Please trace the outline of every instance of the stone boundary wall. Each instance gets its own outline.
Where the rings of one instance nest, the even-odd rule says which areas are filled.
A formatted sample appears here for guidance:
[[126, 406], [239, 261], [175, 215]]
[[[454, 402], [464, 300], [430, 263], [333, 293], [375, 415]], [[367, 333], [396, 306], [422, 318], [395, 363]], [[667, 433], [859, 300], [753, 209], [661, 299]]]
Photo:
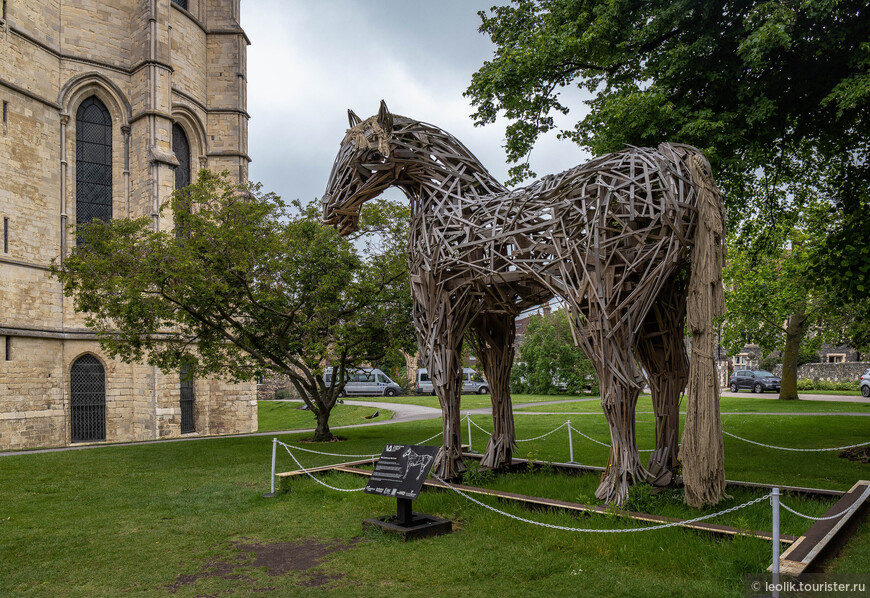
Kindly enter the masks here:
[[[809, 363], [798, 366], [797, 379], [813, 379], [826, 380], [835, 382], [842, 381], [847, 381], [856, 382], [859, 378], [870, 366], [870, 362], [845, 362], [841, 363]], [[773, 370], [774, 375], [780, 376], [782, 371], [782, 365], [778, 364]]]
[[279, 390], [285, 389], [289, 390], [291, 394], [291, 398], [298, 398], [298, 394], [287, 376], [283, 375], [273, 375], [264, 377], [263, 383], [257, 385], [257, 400], [272, 400], [275, 392]]

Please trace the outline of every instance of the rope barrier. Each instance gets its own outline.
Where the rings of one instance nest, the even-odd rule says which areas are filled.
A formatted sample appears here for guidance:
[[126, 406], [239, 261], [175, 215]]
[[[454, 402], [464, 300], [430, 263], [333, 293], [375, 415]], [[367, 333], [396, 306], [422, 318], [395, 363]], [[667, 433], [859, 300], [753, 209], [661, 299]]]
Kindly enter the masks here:
[[290, 450], [289, 446], [283, 442], [277, 441], [278, 443], [282, 445], [300, 469], [316, 482], [330, 489], [341, 492], [354, 492], [363, 491], [365, 487], [349, 489], [340, 488], [332, 486], [320, 480], [310, 472], [302, 466]]
[[[329, 456], [345, 457], [358, 458], [371, 458], [380, 456], [380, 453], [374, 454], [348, 454], [334, 453], [318, 451], [297, 446], [293, 446], [294, 450], [299, 450], [310, 453]], [[279, 440], [279, 443], [286, 447], [289, 446]]]
[[[321, 455], [342, 457], [363, 458], [368, 458], [379, 457], [381, 453], [373, 454], [349, 454], [333, 453], [314, 450], [296, 446], [292, 448], [302, 451]], [[434, 439], [443, 434], [443, 432], [440, 432], [431, 437], [416, 443], [416, 445], [421, 445]], [[287, 445], [280, 441], [278, 442], [286, 447]]]
[[751, 444], [773, 449], [797, 452], [813, 452], [836, 451], [870, 445], [870, 442], [866, 442], [842, 447], [820, 448], [797, 448], [783, 447], [761, 443], [741, 437], [723, 430], [723, 434], [724, 434]]
[[[559, 430], [567, 425], [567, 421], [556, 428], [540, 436], [532, 438], [526, 439], [515, 439], [515, 442], [528, 442], [540, 439], [550, 435]], [[470, 416], [466, 415], [466, 419], [474, 426], [482, 432], [488, 435], [491, 435], [491, 433], [477, 424], [477, 423], [472, 420], [470, 420]]]
[[725, 510], [691, 519], [659, 525], [636, 528], [603, 529], [591, 528], [578, 528], [545, 523], [528, 519], [511, 514], [486, 504], [468, 495], [433, 474], [434, 478], [459, 495], [476, 504], [489, 510], [512, 519], [537, 526], [566, 531], [586, 533], [626, 533], [651, 531], [668, 528], [683, 526], [705, 520], [739, 510], [760, 502], [770, 497], [771, 493], [747, 502]]
[[809, 520], [818, 521], [837, 519], [851, 512], [854, 512], [870, 495], [870, 485], [868, 485], [860, 497], [851, 505], [844, 510], [837, 514], [829, 516], [817, 517], [810, 516], [799, 512], [780, 501], [780, 506], [784, 508], [788, 511], [796, 515]]

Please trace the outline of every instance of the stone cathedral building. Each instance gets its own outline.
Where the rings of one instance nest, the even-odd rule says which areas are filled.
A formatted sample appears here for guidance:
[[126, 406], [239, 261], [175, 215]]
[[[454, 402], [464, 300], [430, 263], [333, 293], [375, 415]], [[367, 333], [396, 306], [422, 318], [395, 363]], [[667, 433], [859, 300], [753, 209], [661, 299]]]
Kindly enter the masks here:
[[109, 360], [48, 271], [51, 261], [68, 253], [77, 241], [73, 225], [93, 219], [152, 216], [155, 228], [172, 230], [171, 218], [159, 217], [158, 208], [177, 187], [186, 185], [199, 168], [229, 171], [243, 180], [247, 178], [246, 50], [249, 42], [239, 23], [240, 0], [3, 0], [0, 21], [0, 220], [0, 450], [88, 443], [146, 440], [192, 434], [232, 434], [257, 430], [255, 384], [234, 385], [213, 378], [183, 382], [180, 373], [165, 375], [151, 366]]

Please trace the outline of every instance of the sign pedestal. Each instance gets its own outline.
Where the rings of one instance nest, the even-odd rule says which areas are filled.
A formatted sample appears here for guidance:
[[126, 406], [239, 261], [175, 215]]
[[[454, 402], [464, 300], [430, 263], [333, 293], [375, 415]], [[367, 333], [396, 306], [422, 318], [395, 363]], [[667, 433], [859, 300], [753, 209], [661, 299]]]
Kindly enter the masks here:
[[405, 541], [418, 538], [436, 536], [452, 532], [452, 522], [435, 516], [418, 513], [412, 510], [413, 501], [419, 493], [438, 448], [436, 447], [395, 445], [387, 445], [378, 462], [364, 492], [386, 496], [395, 496], [397, 500], [396, 514], [363, 520], [363, 529], [376, 528], [399, 536]]

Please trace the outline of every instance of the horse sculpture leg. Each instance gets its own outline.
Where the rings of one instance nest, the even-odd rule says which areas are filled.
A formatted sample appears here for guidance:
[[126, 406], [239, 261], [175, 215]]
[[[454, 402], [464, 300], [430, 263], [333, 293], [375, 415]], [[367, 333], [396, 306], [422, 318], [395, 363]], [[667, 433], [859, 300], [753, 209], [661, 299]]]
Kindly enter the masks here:
[[636, 444], [635, 425], [635, 407], [641, 389], [630, 347], [616, 340], [620, 334], [606, 335], [598, 335], [597, 343], [594, 338], [591, 344], [597, 348], [592, 358], [600, 381], [602, 406], [611, 432], [611, 447], [608, 463], [599, 486], [595, 493], [596, 497], [609, 503], [621, 504], [626, 500], [630, 486], [649, 477], [640, 462]]
[[466, 469], [462, 457], [460, 432], [461, 354], [463, 335], [472, 316], [474, 305], [462, 291], [449, 294], [425, 272], [412, 276], [412, 293], [414, 300], [414, 317], [421, 357], [427, 368], [442, 409], [443, 431], [443, 444], [436, 457], [433, 466], [434, 474], [444, 479], [455, 478]]
[[480, 464], [484, 467], [496, 468], [511, 463], [513, 451], [515, 447], [515, 432], [510, 393], [510, 376], [515, 350], [514, 345], [515, 333], [514, 316], [503, 313], [484, 313], [474, 322], [474, 350], [483, 367], [490, 388], [493, 419], [493, 431]]
[[655, 418], [655, 448], [646, 467], [656, 485], [667, 485], [676, 473], [678, 466], [679, 398], [685, 388], [688, 378], [689, 365], [684, 343], [683, 330], [686, 308], [685, 286], [675, 275], [663, 290], [644, 322], [636, 351], [638, 357], [648, 372]]

